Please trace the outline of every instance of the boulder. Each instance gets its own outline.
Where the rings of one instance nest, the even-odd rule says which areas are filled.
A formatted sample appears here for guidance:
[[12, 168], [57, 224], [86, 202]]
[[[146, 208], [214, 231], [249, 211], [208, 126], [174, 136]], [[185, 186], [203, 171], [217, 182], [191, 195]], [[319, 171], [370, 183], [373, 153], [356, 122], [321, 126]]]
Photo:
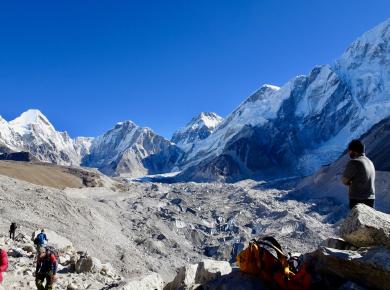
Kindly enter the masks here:
[[229, 263], [224, 261], [217, 261], [205, 259], [201, 262], [197, 264], [188, 265], [179, 269], [177, 274], [173, 281], [166, 285], [165, 290], [188, 289], [194, 289], [195, 285], [202, 284], [218, 278], [222, 276], [231, 273], [232, 269]]
[[344, 239], [335, 237], [333, 237], [326, 239], [322, 244], [322, 246], [336, 249], [343, 250], [357, 250], [358, 248], [345, 241]]
[[390, 215], [377, 211], [374, 209], [363, 204], [359, 204], [353, 208], [343, 223], [340, 227], [340, 234], [342, 238], [351, 244], [358, 247], [377, 246], [381, 245], [390, 248]]
[[135, 290], [133, 289], [140, 290], [161, 290], [163, 289], [163, 285], [164, 283], [160, 275], [156, 273], [151, 273], [149, 274], [144, 276], [131, 279], [128, 280], [115, 287], [109, 289], [118, 290]]
[[199, 289], [206, 290], [269, 290], [269, 288], [263, 284], [263, 282], [256, 276], [243, 273], [238, 270], [236, 270], [227, 275], [222, 276], [218, 279], [213, 280], [202, 285]]
[[314, 252], [311, 256], [317, 261], [316, 266], [316, 271], [322, 274], [337, 276], [347, 281], [353, 281], [371, 288], [390, 290], [390, 249], [384, 247], [362, 248], [356, 251], [332, 249], [323, 247]]
[[232, 269], [229, 263], [225, 261], [218, 261], [206, 259], [204, 260], [198, 264], [198, 267], [196, 275], [195, 282], [201, 284], [212, 280], [228, 274], [232, 271]]
[[164, 288], [164, 290], [173, 290], [180, 289], [184, 287], [188, 287], [194, 284], [195, 284], [195, 280], [197, 272], [198, 266], [198, 264], [192, 264], [180, 268], [179, 267], [178, 272], [173, 281], [167, 284]]
[[75, 267], [75, 271], [78, 273], [99, 273], [102, 269], [102, 263], [97, 258], [89, 256], [83, 256], [85, 257], [81, 257], [76, 263]]

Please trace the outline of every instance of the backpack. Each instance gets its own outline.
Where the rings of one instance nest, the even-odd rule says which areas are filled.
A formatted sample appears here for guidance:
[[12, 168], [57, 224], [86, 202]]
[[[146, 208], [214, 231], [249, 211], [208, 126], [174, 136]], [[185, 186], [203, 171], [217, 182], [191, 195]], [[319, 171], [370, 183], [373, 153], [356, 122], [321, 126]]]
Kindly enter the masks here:
[[35, 237], [34, 244], [36, 244], [43, 245], [45, 242], [45, 234], [43, 233], [39, 233], [36, 238]]
[[52, 246], [46, 246], [45, 248], [47, 253], [51, 254], [52, 256], [53, 254], [57, 261], [59, 257], [59, 253], [57, 249]]
[[240, 271], [260, 277], [263, 281], [273, 289], [290, 290], [306, 290], [310, 288], [312, 279], [310, 274], [307, 271], [307, 266], [303, 263], [299, 263], [296, 256], [290, 257], [283, 252], [279, 243], [272, 237], [264, 237], [257, 240], [252, 240], [247, 248], [242, 251], [237, 257], [237, 261]]

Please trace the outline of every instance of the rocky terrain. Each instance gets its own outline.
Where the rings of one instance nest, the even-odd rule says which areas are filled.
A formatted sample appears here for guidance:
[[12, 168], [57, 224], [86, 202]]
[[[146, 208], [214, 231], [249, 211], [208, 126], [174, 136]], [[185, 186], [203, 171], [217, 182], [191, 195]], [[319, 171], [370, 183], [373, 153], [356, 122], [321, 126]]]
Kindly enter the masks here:
[[43, 227], [69, 239], [77, 250], [87, 252], [105, 263], [110, 263], [119, 274], [127, 279], [138, 279], [142, 277], [156, 278], [166, 283], [172, 280], [176, 273], [176, 268], [192, 263], [196, 263], [205, 258], [234, 262], [235, 256], [251, 238], [268, 234], [273, 235], [283, 243], [288, 251], [303, 252], [314, 250], [325, 238], [333, 236], [338, 222], [346, 212], [346, 207], [327, 198], [314, 199], [303, 202], [286, 198], [290, 190], [282, 189], [270, 189], [266, 183], [250, 181], [244, 181], [235, 184], [193, 183], [161, 184], [117, 181], [115, 186], [72, 188], [59, 189], [37, 185], [0, 175], [0, 231], [6, 234], [9, 224], [13, 221], [19, 224], [21, 232], [28, 233]]

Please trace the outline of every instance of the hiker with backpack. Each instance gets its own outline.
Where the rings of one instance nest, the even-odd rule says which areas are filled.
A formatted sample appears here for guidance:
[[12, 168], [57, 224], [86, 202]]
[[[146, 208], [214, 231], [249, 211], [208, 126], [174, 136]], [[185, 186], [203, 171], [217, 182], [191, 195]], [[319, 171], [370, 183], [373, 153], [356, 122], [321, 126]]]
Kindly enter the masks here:
[[9, 233], [9, 238], [13, 240], [15, 240], [15, 234], [17, 227], [16, 223], [14, 222], [12, 222], [10, 226]]
[[[56, 272], [57, 274], [57, 258], [54, 252], [51, 251], [50, 248], [45, 249], [43, 246], [39, 250], [35, 274], [36, 280], [36, 286], [38, 290], [50, 290], [54, 289], [54, 285], [57, 279]], [[46, 285], [44, 286], [45, 281]]]
[[44, 248], [45, 244], [48, 240], [44, 230], [43, 228], [40, 233], [36, 236], [34, 240], [34, 244], [36, 245], [38, 253], [41, 248]]
[[2, 249], [0, 249], [0, 289], [3, 289], [1, 285], [3, 281], [3, 272], [5, 272], [7, 270], [8, 266], [8, 257], [6, 251]]
[[361, 203], [368, 205], [366, 206], [374, 207], [375, 197], [375, 168], [372, 162], [365, 154], [365, 148], [363, 143], [359, 140], [352, 140], [348, 146], [348, 152], [351, 159], [348, 163], [342, 177], [342, 182], [349, 187], [349, 206], [351, 210], [356, 204]]

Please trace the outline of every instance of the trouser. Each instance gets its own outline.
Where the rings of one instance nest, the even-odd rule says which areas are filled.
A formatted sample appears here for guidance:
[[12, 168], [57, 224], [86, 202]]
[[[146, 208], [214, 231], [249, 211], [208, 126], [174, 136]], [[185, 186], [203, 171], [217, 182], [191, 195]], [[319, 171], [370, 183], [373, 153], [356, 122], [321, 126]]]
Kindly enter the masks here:
[[10, 231], [9, 234], [9, 238], [15, 240], [15, 231]]
[[[54, 289], [54, 281], [53, 276], [51, 272], [44, 274], [36, 274], [36, 284], [37, 290], [50, 290]], [[46, 279], [46, 284], [44, 287], [43, 285], [45, 281]]]
[[349, 205], [350, 209], [351, 209], [359, 203], [361, 203], [373, 208], [374, 208], [375, 199], [367, 199], [363, 200], [355, 199], [350, 199], [349, 201]]

